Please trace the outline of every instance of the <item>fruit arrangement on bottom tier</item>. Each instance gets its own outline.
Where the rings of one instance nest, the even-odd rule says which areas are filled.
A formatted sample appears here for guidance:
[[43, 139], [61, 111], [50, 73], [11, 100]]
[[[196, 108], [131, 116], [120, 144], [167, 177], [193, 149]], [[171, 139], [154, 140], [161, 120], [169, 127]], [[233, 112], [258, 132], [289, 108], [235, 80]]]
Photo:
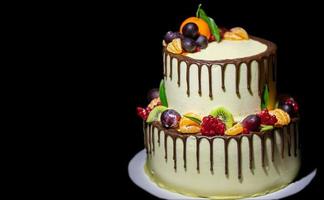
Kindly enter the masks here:
[[268, 110], [267, 108], [262, 109], [260, 113], [252, 113], [239, 122], [235, 121], [230, 111], [226, 108], [221, 106], [217, 106], [212, 110], [208, 116], [201, 116], [195, 113], [190, 112], [182, 114], [182, 115], [175, 110], [167, 107], [167, 101], [163, 82], [161, 80], [160, 89], [152, 89], [148, 95], [150, 102], [146, 108], [137, 107], [137, 113], [145, 122], [149, 124], [155, 121], [159, 121], [165, 129], [173, 129], [180, 134], [190, 134], [206, 136], [210, 137], [219, 135], [232, 136], [243, 134], [248, 134], [251, 132], [258, 132], [262, 133], [270, 131], [275, 128], [282, 127], [289, 124], [292, 118], [297, 118], [299, 108], [298, 104], [293, 98], [286, 95], [279, 98], [276, 108], [272, 110]]

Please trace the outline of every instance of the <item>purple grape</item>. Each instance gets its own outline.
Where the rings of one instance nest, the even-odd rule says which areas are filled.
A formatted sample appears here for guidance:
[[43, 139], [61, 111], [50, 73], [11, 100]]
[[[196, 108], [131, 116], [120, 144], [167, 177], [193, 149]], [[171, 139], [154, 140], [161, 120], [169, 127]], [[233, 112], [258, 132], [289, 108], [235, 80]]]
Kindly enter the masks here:
[[259, 116], [252, 114], [254, 115], [250, 115], [245, 118], [242, 122], [243, 127], [247, 129], [249, 131], [258, 131], [261, 123], [261, 118]]
[[199, 35], [199, 30], [198, 26], [194, 23], [188, 23], [182, 28], [182, 32], [185, 37], [190, 37], [188, 38], [196, 39]]
[[147, 94], [147, 98], [149, 102], [150, 101], [154, 99], [159, 97], [159, 89], [158, 88], [154, 88], [150, 90], [149, 90]]
[[164, 37], [164, 41], [168, 44], [168, 43], [172, 42], [173, 39], [180, 38], [181, 38], [182, 40], [183, 36], [181, 33], [177, 32], [168, 31]]
[[208, 40], [205, 36], [201, 35], [197, 38], [196, 43], [201, 49], [205, 49], [208, 45]]
[[195, 52], [195, 51], [197, 47], [196, 43], [195, 42], [195, 41], [190, 38], [186, 38], [186, 36], [182, 41], [182, 48], [187, 52], [191, 53]]
[[163, 112], [160, 119], [162, 124], [165, 128], [174, 128], [178, 127], [180, 119], [181, 119], [181, 115], [176, 111], [171, 109], [168, 109]]

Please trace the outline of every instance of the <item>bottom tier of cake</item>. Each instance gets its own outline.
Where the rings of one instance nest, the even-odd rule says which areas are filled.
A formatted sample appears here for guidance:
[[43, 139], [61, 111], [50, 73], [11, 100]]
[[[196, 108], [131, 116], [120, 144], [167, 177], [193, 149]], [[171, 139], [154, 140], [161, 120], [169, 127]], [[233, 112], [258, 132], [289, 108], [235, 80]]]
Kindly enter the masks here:
[[147, 175], [159, 186], [168, 190], [190, 196], [211, 198], [212, 199], [232, 199], [262, 195], [282, 188], [292, 182], [299, 170], [300, 166], [300, 160], [298, 132], [298, 120], [294, 119], [291, 123], [286, 126], [264, 133], [252, 133], [248, 135], [241, 135], [232, 137], [224, 136], [217, 136], [211, 137], [187, 135], [180, 134], [174, 130], [170, 130], [163, 128], [159, 122], [153, 122], [153, 124], [144, 124], [144, 141], [147, 152], [147, 159], [145, 169]]

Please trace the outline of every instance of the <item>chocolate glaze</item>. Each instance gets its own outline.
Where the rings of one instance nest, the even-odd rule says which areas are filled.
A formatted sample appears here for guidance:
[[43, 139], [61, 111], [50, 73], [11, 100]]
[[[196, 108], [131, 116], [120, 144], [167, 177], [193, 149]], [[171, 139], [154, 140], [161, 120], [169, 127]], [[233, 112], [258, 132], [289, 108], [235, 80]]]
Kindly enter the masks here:
[[152, 126], [152, 145], [153, 149], [152, 150], [154, 154], [155, 152], [155, 136], [154, 131], [155, 133], [154, 128], [154, 126]]
[[201, 71], [203, 66], [208, 67], [209, 85], [209, 94], [210, 98], [213, 98], [212, 89], [212, 81], [211, 69], [213, 65], [221, 66], [221, 74], [222, 90], [225, 91], [225, 71], [228, 64], [233, 64], [235, 67], [236, 78], [235, 82], [236, 86], [236, 94], [240, 99], [240, 91], [239, 87], [240, 77], [241, 76], [240, 71], [241, 65], [245, 64], [247, 68], [247, 87], [248, 91], [252, 94], [251, 87], [251, 65], [254, 60], [258, 63], [259, 73], [259, 95], [261, 95], [261, 91], [263, 90], [264, 84], [268, 84], [270, 77], [270, 71], [272, 71], [271, 78], [274, 81], [276, 78], [276, 69], [271, 69], [272, 67], [276, 68], [276, 45], [271, 42], [257, 37], [251, 36], [251, 39], [256, 40], [266, 45], [267, 45], [267, 50], [259, 54], [253, 56], [241, 58], [233, 59], [229, 59], [210, 61], [194, 59], [183, 55], [174, 54], [166, 50], [166, 48], [163, 49], [164, 57], [164, 63], [165, 79], [167, 79], [168, 72], [167, 67], [167, 58], [169, 55], [170, 61], [170, 80], [172, 77], [172, 60], [175, 59], [177, 60], [177, 71], [178, 79], [177, 83], [180, 87], [180, 80], [181, 74], [180, 66], [181, 62], [185, 62], [186, 66], [186, 75], [187, 95], [190, 96], [190, 67], [197, 65], [198, 67], [198, 94], [201, 95]]
[[290, 123], [287, 127], [288, 142], [288, 155], [290, 158], [291, 154], [291, 136], [290, 125]]
[[[249, 167], [251, 171], [254, 165], [253, 146], [253, 137], [258, 136], [261, 141], [261, 163], [264, 168], [266, 165], [265, 161], [266, 145], [266, 141], [268, 137], [271, 141], [271, 160], [273, 163], [275, 156], [275, 143], [276, 143], [274, 131], [260, 132], [252, 132], [246, 135], [228, 136], [218, 136], [208, 137], [200, 135], [188, 135], [179, 133], [176, 129], [167, 129], [162, 126], [160, 122], [155, 121], [151, 124], [143, 125], [148, 127], [144, 129], [144, 140], [146, 140], [148, 135], [149, 138], [154, 138], [154, 136], [150, 137], [150, 134], [154, 135], [154, 128], [157, 128], [158, 132], [158, 144], [159, 142], [160, 132], [163, 131], [164, 133], [164, 145], [165, 157], [166, 163], [168, 158], [167, 151], [167, 138], [171, 136], [173, 143], [173, 151], [174, 169], [177, 170], [177, 138], [181, 139], [183, 143], [183, 153], [184, 169], [187, 170], [187, 138], [191, 136], [196, 138], [196, 154], [197, 166], [196, 166], [198, 173], [200, 170], [200, 144], [202, 139], [208, 140], [210, 147], [210, 170], [212, 174], [214, 171], [214, 157], [213, 159], [214, 151], [214, 140], [217, 138], [223, 139], [224, 143], [224, 156], [225, 160], [224, 167], [224, 172], [228, 177], [228, 146], [231, 139], [235, 140], [237, 144], [237, 151], [238, 173], [238, 179], [242, 179], [242, 140], [244, 136], [248, 139], [249, 151]], [[294, 156], [297, 157], [297, 149], [299, 149], [297, 138], [298, 124], [298, 119], [295, 117], [289, 125], [279, 128], [274, 129], [280, 134], [282, 145], [281, 155], [284, 160], [285, 136], [288, 137], [287, 144], [288, 142], [288, 153], [291, 146], [291, 139], [289, 135], [292, 133], [290, 126], [297, 127], [293, 129], [294, 135]], [[153, 150], [154, 148], [154, 140], [150, 139], [144, 142], [147, 150], [147, 155], [152, 154], [152, 151], [150, 151], [151, 145], [147, 144], [149, 142], [153, 142]]]
[[151, 140], [151, 135], [153, 126], [149, 126], [148, 129], [149, 129], [148, 136], [148, 140], [149, 150], [148, 151], [150, 155], [151, 153], [151, 148], [152, 150], [151, 143], [152, 143]]
[[158, 129], [158, 144], [160, 147], [160, 137], [161, 131], [162, 130]]
[[146, 123], [144, 122], [143, 123], [144, 140], [144, 144], [146, 151], [147, 155], [148, 155], [148, 151], [147, 140], [147, 127], [148, 127]]

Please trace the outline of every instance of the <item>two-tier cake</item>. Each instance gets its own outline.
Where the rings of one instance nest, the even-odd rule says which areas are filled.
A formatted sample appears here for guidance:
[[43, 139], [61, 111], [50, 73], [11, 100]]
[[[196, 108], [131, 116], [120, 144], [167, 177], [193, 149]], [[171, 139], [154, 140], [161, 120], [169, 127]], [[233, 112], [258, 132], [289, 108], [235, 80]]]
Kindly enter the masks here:
[[208, 17], [199, 6], [197, 16], [186, 19], [182, 24], [179, 32], [168, 32], [164, 38], [163, 45], [164, 77], [158, 90], [152, 90], [149, 95], [150, 103], [146, 108], [137, 108], [138, 114], [144, 119], [144, 142], [147, 154], [145, 169], [146, 174], [159, 186], [168, 190], [191, 196], [204, 197], [217, 199], [251, 197], [265, 194], [283, 188], [295, 178], [300, 167], [298, 132], [298, 104], [294, 99], [288, 96], [276, 97], [276, 44], [257, 37], [249, 36], [243, 28], [219, 29], [212, 18]]

